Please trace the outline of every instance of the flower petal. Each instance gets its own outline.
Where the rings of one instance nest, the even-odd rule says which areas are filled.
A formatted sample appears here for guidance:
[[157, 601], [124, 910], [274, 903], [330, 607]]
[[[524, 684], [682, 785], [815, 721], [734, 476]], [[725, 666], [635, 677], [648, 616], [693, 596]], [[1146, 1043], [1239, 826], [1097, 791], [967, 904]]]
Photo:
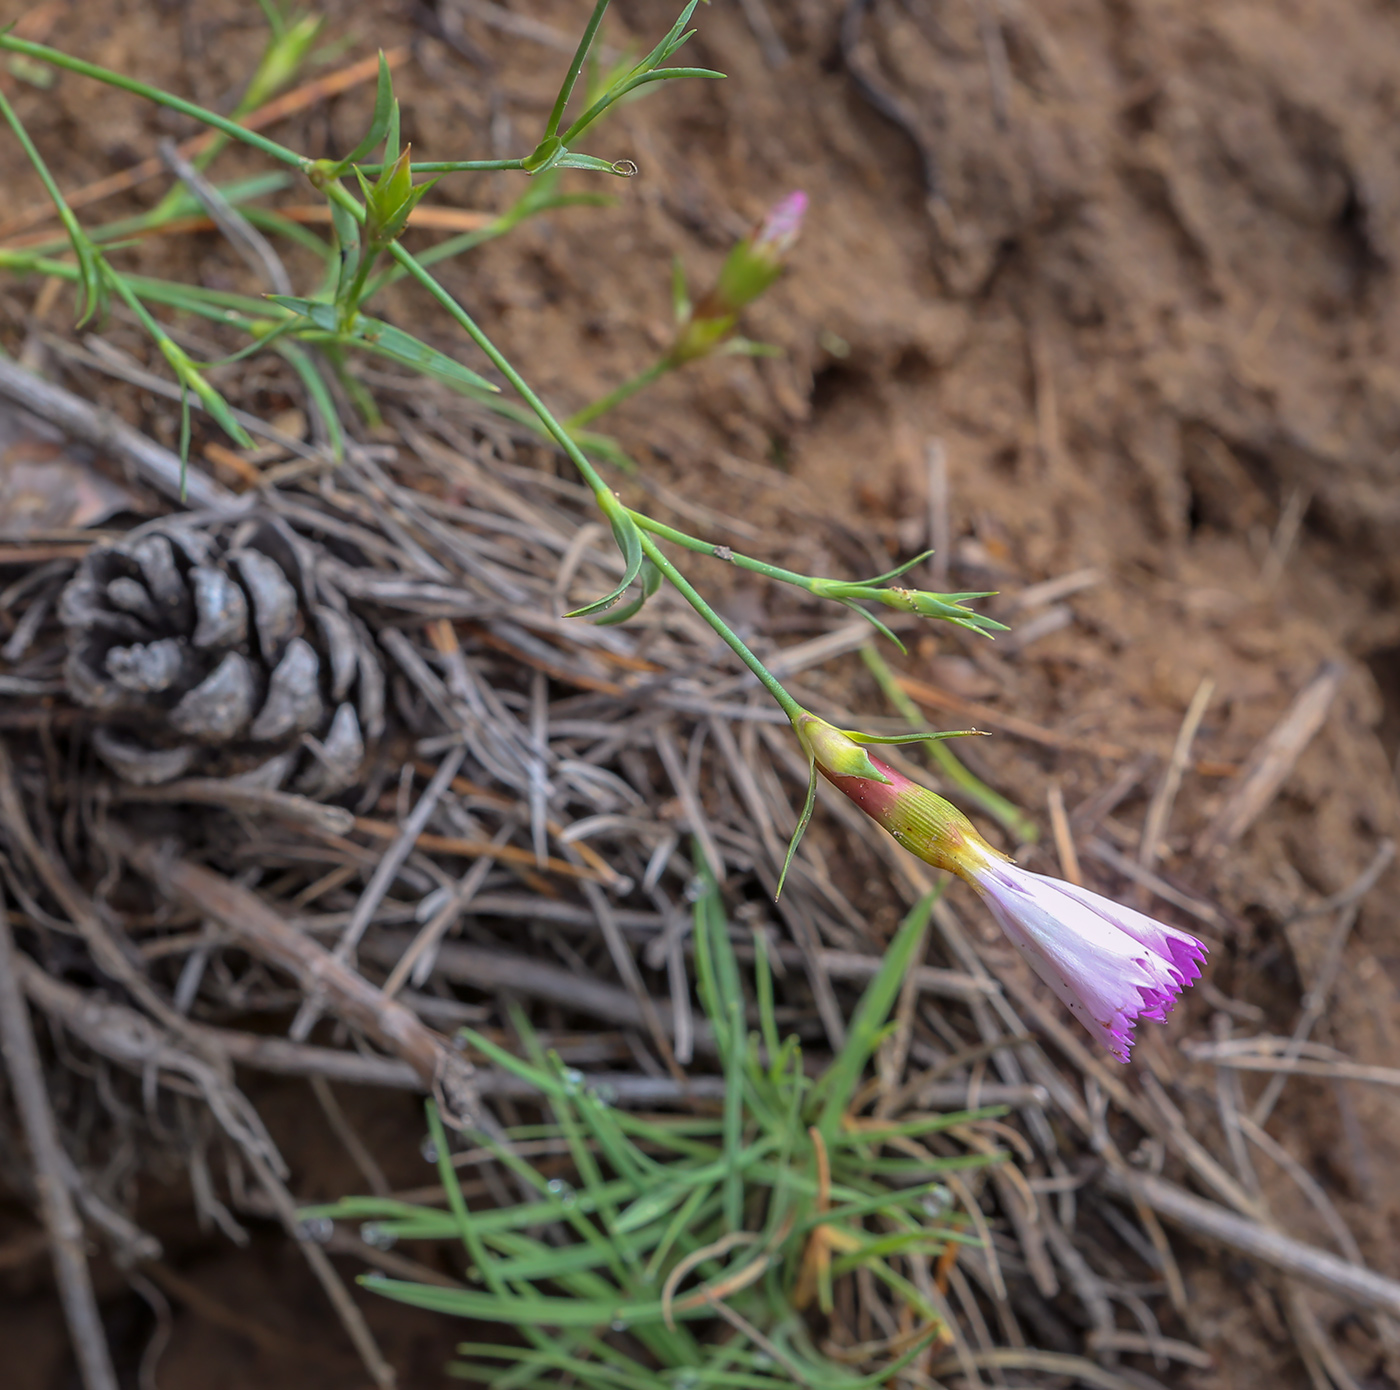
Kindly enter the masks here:
[[[974, 881], [1004, 931], [1039, 976], [1083, 1024], [1121, 1061], [1128, 1061], [1136, 1019], [1141, 1016], [1163, 1021], [1178, 993], [1199, 971], [1171, 929], [1142, 918], [1165, 934], [1158, 938], [1196, 973], [1189, 974], [1171, 955], [1161, 954], [1124, 929], [1103, 910], [1129, 911], [1082, 890], [1067, 892], [1071, 886], [1003, 863], [992, 863], [977, 874]], [[1184, 937], [1203, 953], [1205, 949], [1191, 937]]]
[[1076, 885], [1064, 882], [1058, 885], [1063, 892], [1076, 899], [1170, 963], [1181, 973], [1183, 989], [1200, 977], [1200, 966], [1208, 953], [1205, 945], [1192, 935]]

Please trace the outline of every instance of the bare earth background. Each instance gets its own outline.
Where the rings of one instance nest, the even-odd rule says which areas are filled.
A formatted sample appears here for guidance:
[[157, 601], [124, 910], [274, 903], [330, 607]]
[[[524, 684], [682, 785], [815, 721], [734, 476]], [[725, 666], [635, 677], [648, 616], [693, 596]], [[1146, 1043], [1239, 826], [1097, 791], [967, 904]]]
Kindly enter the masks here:
[[[727, 82], [671, 84], [604, 124], [588, 148], [641, 166], [610, 207], [556, 213], [454, 265], [444, 277], [549, 402], [573, 410], [647, 363], [667, 338], [672, 255], [702, 284], [734, 238], [782, 192], [805, 188], [812, 210], [790, 274], [746, 320], [749, 333], [783, 347], [781, 359], [708, 361], [604, 421], [658, 484], [741, 522], [715, 537], [808, 572], [867, 573], [923, 545], [931, 444], [946, 457], [954, 580], [1003, 590], [1006, 620], [1045, 632], [1020, 648], [929, 634], [912, 647], [907, 674], [1070, 736], [1068, 751], [996, 736], [968, 759], [1041, 818], [1052, 781], [1073, 808], [1139, 749], [1165, 756], [1202, 677], [1216, 683], [1161, 861], [1166, 876], [1220, 903], [1228, 917], [1210, 977], [1218, 992], [1263, 1011], [1259, 1031], [1287, 1033], [1323, 950], [1329, 918], [1276, 926], [1292, 906], [1342, 889], [1400, 827], [1395, 768], [1400, 741], [1400, 160], [1400, 10], [1376, 0], [1278, 0], [1275, 4], [1142, 0], [781, 0], [766, 9], [720, 0], [700, 12], [689, 60], [728, 72]], [[150, 1191], [143, 1217], [210, 1308], [185, 1300], [158, 1376], [162, 1389], [357, 1384], [355, 1365], [297, 1254], [271, 1229], [241, 1253], [190, 1231], [183, 1193]], [[526, 147], [544, 117], [565, 55], [484, 23], [470, 5], [327, 1], [338, 61], [404, 42], [414, 47], [397, 80], [416, 157], [485, 157]], [[242, 0], [80, 0], [60, 12], [49, 42], [228, 110], [262, 43], [255, 6]], [[1323, 1180], [1375, 1268], [1400, 1275], [1400, 1120], [1391, 1091], [1293, 1080], [1270, 1131]], [[3, 74], [4, 85], [66, 189], [127, 166], [187, 125], [70, 75], [43, 92]], [[1392, 1064], [1400, 1052], [1400, 875], [1393, 867], [1364, 904], [1319, 1037], [1361, 1062]], [[1348, 672], [1322, 726], [1266, 815], [1219, 865], [1190, 850], [1258, 742], [1327, 659]], [[1215, 1369], [1172, 1372], [1201, 1388], [1304, 1383], [1292, 1350], [1225, 1260], [1194, 1255], [1185, 1266]], [[22, 1390], [74, 1385], [45, 1259], [0, 1267], [0, 1381]], [[262, 1082], [256, 1096], [306, 1198], [354, 1191], [359, 1179], [297, 1085]], [[435, 1385], [461, 1327], [367, 1299], [366, 1312], [407, 1385]], [[421, 1181], [416, 1100], [346, 1098], [393, 1185]], [[823, 615], [710, 565], [701, 575], [744, 631], [781, 635], [820, 631]], [[215, 237], [152, 241], [131, 262], [234, 288], [242, 269]], [[280, 136], [317, 156], [345, 149], [363, 128], [370, 93], [362, 89], [293, 120]], [[1209, 1037], [1211, 1001], [1198, 989], [1165, 1029], [1148, 1026], [1134, 1066], [1181, 1075], [1180, 1036]], [[615, 48], [656, 35], [674, 16], [660, 0], [618, 0], [604, 33]], [[109, 1270], [115, 1345], [133, 1367], [150, 1328], [142, 1306]], [[504, 206], [507, 176], [447, 180], [434, 201], [478, 210]], [[1055, 605], [1012, 611], [1025, 586], [1093, 566], [1102, 578]], [[5, 208], [25, 207], [42, 193], [11, 139], [0, 141]], [[402, 293], [387, 312], [449, 351], [464, 351], [422, 299]], [[587, 12], [581, 1], [513, 0], [508, 9], [573, 36]], [[31, 289], [0, 285], [0, 333], [16, 351], [34, 312]], [[854, 656], [827, 676], [853, 707], [886, 712]], [[151, 402], [92, 379], [86, 387], [158, 433]], [[1316, 1218], [1283, 1184], [1269, 1192], [1299, 1234], [1323, 1242]], [[1113, 812], [1129, 854], [1146, 806], [1142, 791]], [[1214, 1071], [1200, 1066], [1198, 1125], [1213, 1124]], [[846, 888], [877, 920], [890, 911], [876, 884]], [[1052, 851], [1037, 851], [1031, 867], [1057, 872]], [[1091, 882], [1127, 891], [1090, 864]]]

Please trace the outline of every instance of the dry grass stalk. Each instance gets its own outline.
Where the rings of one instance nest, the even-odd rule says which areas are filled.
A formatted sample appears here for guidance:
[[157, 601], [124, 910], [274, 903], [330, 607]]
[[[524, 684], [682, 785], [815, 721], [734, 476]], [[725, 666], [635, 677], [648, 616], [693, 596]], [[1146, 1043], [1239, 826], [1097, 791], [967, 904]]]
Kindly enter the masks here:
[[[50, 834], [24, 830], [33, 807], [49, 815], [30, 754], [7, 777], [6, 836], [26, 931], [74, 928], [164, 1032], [152, 1056], [206, 1085], [233, 1122], [240, 1112], [219, 1078], [231, 1064], [328, 1083], [434, 1091], [464, 1115], [482, 1102], [526, 1103], [529, 1090], [498, 1071], [475, 1070], [429, 1022], [492, 1014], [454, 992], [510, 990], [539, 1019], [585, 1016], [619, 1032], [613, 1050], [581, 1049], [587, 1080], [634, 1107], [714, 1104], [711, 1037], [692, 1017], [686, 890], [689, 840], [739, 903], [739, 954], [752, 959], [750, 925], [767, 942], [786, 1016], [813, 1052], [842, 1038], [851, 991], [874, 973], [879, 946], [853, 893], [863, 873], [910, 902], [931, 877], [845, 802], [823, 795], [823, 836], [842, 835], [853, 873], [803, 847], [775, 913], [770, 895], [806, 772], [742, 677], [709, 666], [707, 634], [663, 594], [635, 628], [591, 629], [556, 617], [618, 572], [574, 485], [510, 455], [534, 446], [461, 408], [404, 397], [398, 417], [402, 450], [392, 467], [356, 455], [330, 480], [268, 487], [260, 500], [307, 534], [359, 549], [364, 565], [325, 555], [326, 572], [373, 617], [398, 676], [397, 735], [372, 792], [351, 812], [242, 786], [221, 797], [185, 783], [121, 797], [123, 824], [92, 815], [93, 787], [78, 796], [65, 834], [139, 870], [124, 892], [178, 909], [118, 936], [57, 868]], [[1188, 1309], [1187, 1288], [1159, 1221], [1238, 1250], [1283, 1275], [1390, 1313], [1397, 1290], [1337, 1239], [1340, 1256], [1317, 1250], [1268, 1225], [1238, 1160], [1241, 1141], [1289, 1168], [1286, 1153], [1221, 1087], [1227, 1153], [1222, 1161], [1181, 1117], [1187, 1094], [1168, 1077], [1149, 1100], [1126, 1073], [1096, 1055], [1026, 981], [1019, 967], [943, 903], [935, 912], [942, 960], [912, 970], [870, 1100], [892, 1116], [909, 1107], [1011, 1106], [1010, 1128], [985, 1139], [1018, 1151], [1016, 1166], [961, 1195], [987, 1250], [941, 1272], [955, 1339], [949, 1357], [924, 1356], [922, 1374], [994, 1383], [1038, 1372], [1118, 1388], [1117, 1358], [1144, 1355], [1200, 1364], [1202, 1352], [1137, 1315], [1137, 1331], [1116, 1325], [1123, 1260], [1148, 1271], [1178, 1310]], [[912, 697], [1001, 729], [1056, 756], [1121, 759], [1071, 814], [1049, 804], [1066, 872], [1076, 839], [1090, 861], [1143, 885], [1170, 907], [1227, 930], [1205, 880], [1174, 883], [1109, 843], [1104, 823], [1150, 768], [1113, 742], [1063, 734], [909, 680]], [[380, 1049], [364, 1051], [215, 1027], [184, 1015], [225, 996], [234, 951], [255, 961], [243, 999], [285, 1009], [312, 1000]], [[141, 1013], [103, 1014], [116, 1003], [72, 990], [38, 962], [21, 967], [27, 990], [71, 1034], [106, 1056]], [[1279, 748], [1300, 749], [1335, 675], [1257, 756], [1231, 803], [1229, 835], [1257, 816], [1281, 779]], [[1248, 1065], [1335, 1075], [1349, 1060], [1261, 1039], [1196, 1045], [1193, 1056], [1232, 1076]], [[1057, 1322], [1066, 1341], [1098, 1359], [1031, 1349], [1012, 1294], [1021, 1283], [1043, 1300], [1063, 1285], [1092, 1335]], [[1134, 1166], [1113, 1140], [1127, 1131], [1240, 1208], [1232, 1212]], [[772, 656], [775, 669], [809, 673], [864, 641], [864, 628], [844, 625]], [[1153, 800], [1158, 842], [1191, 755], [1190, 710]], [[1292, 1294], [1290, 1323], [1312, 1365], [1339, 1364], [1326, 1332]], [[889, 1341], [867, 1290], [847, 1312], [851, 1347]], [[1380, 861], [1329, 911], [1347, 912], [1379, 878]], [[262, 1210], [278, 1213], [280, 1182], [264, 1158]], [[942, 1298], [938, 1281], [910, 1266], [928, 1299]], [[255, 890], [233, 881], [250, 864], [264, 876]], [[370, 1188], [377, 1156], [367, 1148], [358, 1161]], [[840, 704], [811, 691], [812, 703], [841, 718]], [[169, 806], [184, 812], [173, 842]]]

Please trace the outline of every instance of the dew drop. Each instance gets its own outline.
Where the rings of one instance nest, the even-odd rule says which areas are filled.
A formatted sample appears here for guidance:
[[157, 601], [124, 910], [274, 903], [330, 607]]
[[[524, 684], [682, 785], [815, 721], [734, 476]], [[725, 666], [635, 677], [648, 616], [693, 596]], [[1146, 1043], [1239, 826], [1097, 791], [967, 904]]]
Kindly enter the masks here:
[[627, 1331], [629, 1326], [628, 1322], [624, 1319], [620, 1318], [616, 1318], [611, 1323], [611, 1330], [619, 1333]]
[[324, 1244], [329, 1241], [334, 1233], [334, 1223], [331, 1218], [323, 1216], [307, 1217], [301, 1221], [298, 1228], [299, 1234], [304, 1240], [319, 1244]]
[[941, 1218], [951, 1207], [951, 1194], [946, 1188], [940, 1188], [924, 1195], [920, 1201], [920, 1205], [925, 1215], [933, 1219]]
[[360, 1231], [360, 1239], [366, 1244], [376, 1249], [383, 1250], [390, 1250], [397, 1243], [397, 1236], [386, 1226], [380, 1223], [370, 1222], [362, 1224]]
[[425, 1162], [432, 1164], [437, 1163], [439, 1156], [437, 1147], [434, 1141], [429, 1137], [424, 1139], [420, 1147], [420, 1152]]
[[567, 1208], [575, 1205], [577, 1201], [577, 1194], [571, 1185], [563, 1179], [556, 1178], [549, 1181], [546, 1186], [546, 1191], [552, 1196], [563, 1206]]

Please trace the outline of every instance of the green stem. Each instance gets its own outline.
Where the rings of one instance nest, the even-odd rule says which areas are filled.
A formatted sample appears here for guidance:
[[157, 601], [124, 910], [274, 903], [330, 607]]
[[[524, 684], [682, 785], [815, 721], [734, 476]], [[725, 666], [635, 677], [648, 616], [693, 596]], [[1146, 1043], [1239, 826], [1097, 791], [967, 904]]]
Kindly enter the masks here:
[[125, 277], [116, 272], [104, 258], [99, 256], [98, 265], [109, 287], [121, 298], [156, 344], [182, 387], [196, 395], [206, 410], [226, 433], [242, 448], [254, 448], [254, 441], [243, 426], [237, 422], [223, 398], [206, 380], [183, 349], [171, 339], [133, 290]]
[[[942, 774], [968, 798], [995, 819], [1020, 843], [1035, 843], [1039, 838], [1039, 829], [1023, 810], [980, 780], [961, 763], [943, 740], [927, 739], [923, 745], [928, 756]], [[918, 707], [899, 686], [891, 669], [872, 645], [861, 648], [862, 658], [886, 697], [906, 721], [915, 728], [927, 724]]]
[[[729, 548], [691, 536], [641, 513], [631, 512], [632, 519], [642, 530], [656, 535], [690, 550], [732, 563], [737, 567], [813, 592], [817, 581], [812, 578], [733, 551]], [[572, 426], [578, 416], [569, 422]]]
[[[464, 161], [437, 161], [415, 162], [410, 165], [412, 174], [443, 174], [461, 172], [515, 171], [524, 169], [525, 161], [521, 158], [508, 159]], [[386, 167], [382, 162], [357, 165], [366, 176], [378, 175]]]
[[657, 380], [675, 365], [669, 357], [663, 357], [635, 376], [573, 415], [565, 423], [570, 430], [578, 430], [612, 409], [623, 401]]
[[84, 237], [83, 230], [69, 207], [45, 162], [4, 94], [0, 91], [0, 110], [20, 143], [26, 156], [39, 176], [72, 243], [76, 247]]
[[608, 516], [623, 510], [608, 485], [583, 453], [565, 426], [559, 421], [461, 305], [430, 275], [406, 249], [396, 242], [390, 248], [391, 255], [449, 314], [477, 345], [537, 416], [546, 430], [575, 465]]
[[0, 268], [18, 274], [40, 274], [68, 281], [76, 281], [79, 277], [79, 268], [71, 262], [57, 260], [47, 255], [25, 249], [21, 251], [0, 250]]
[[[418, 258], [419, 264], [425, 267], [473, 249], [477, 246], [502, 235], [515, 224], [507, 222], [507, 215], [496, 219], [478, 230], [453, 237], [420, 254]], [[406, 273], [400, 266], [389, 266], [379, 272], [371, 282], [364, 296], [366, 300], [373, 298], [380, 290], [402, 278]]]
[[198, 105], [116, 72], [77, 58], [47, 46], [18, 38], [11, 34], [0, 34], [0, 50], [14, 52], [93, 79], [143, 97], [157, 104], [179, 112], [260, 150], [281, 162], [307, 170], [313, 162], [284, 146]]
[[643, 550], [656, 567], [760, 681], [792, 721], [807, 713], [739, 637], [710, 606], [666, 557], [654, 540], [644, 533], [641, 539]]
[[336, 296], [340, 322], [340, 329], [343, 334], [350, 334], [361, 304], [369, 296], [365, 294], [365, 286], [372, 268], [382, 248], [366, 243], [361, 247], [359, 261], [351, 284], [343, 294]]
[[573, 89], [608, 5], [609, 0], [598, 0], [571, 62], [570, 67], [562, 84], [553, 107], [545, 131], [544, 140], [556, 136]]

